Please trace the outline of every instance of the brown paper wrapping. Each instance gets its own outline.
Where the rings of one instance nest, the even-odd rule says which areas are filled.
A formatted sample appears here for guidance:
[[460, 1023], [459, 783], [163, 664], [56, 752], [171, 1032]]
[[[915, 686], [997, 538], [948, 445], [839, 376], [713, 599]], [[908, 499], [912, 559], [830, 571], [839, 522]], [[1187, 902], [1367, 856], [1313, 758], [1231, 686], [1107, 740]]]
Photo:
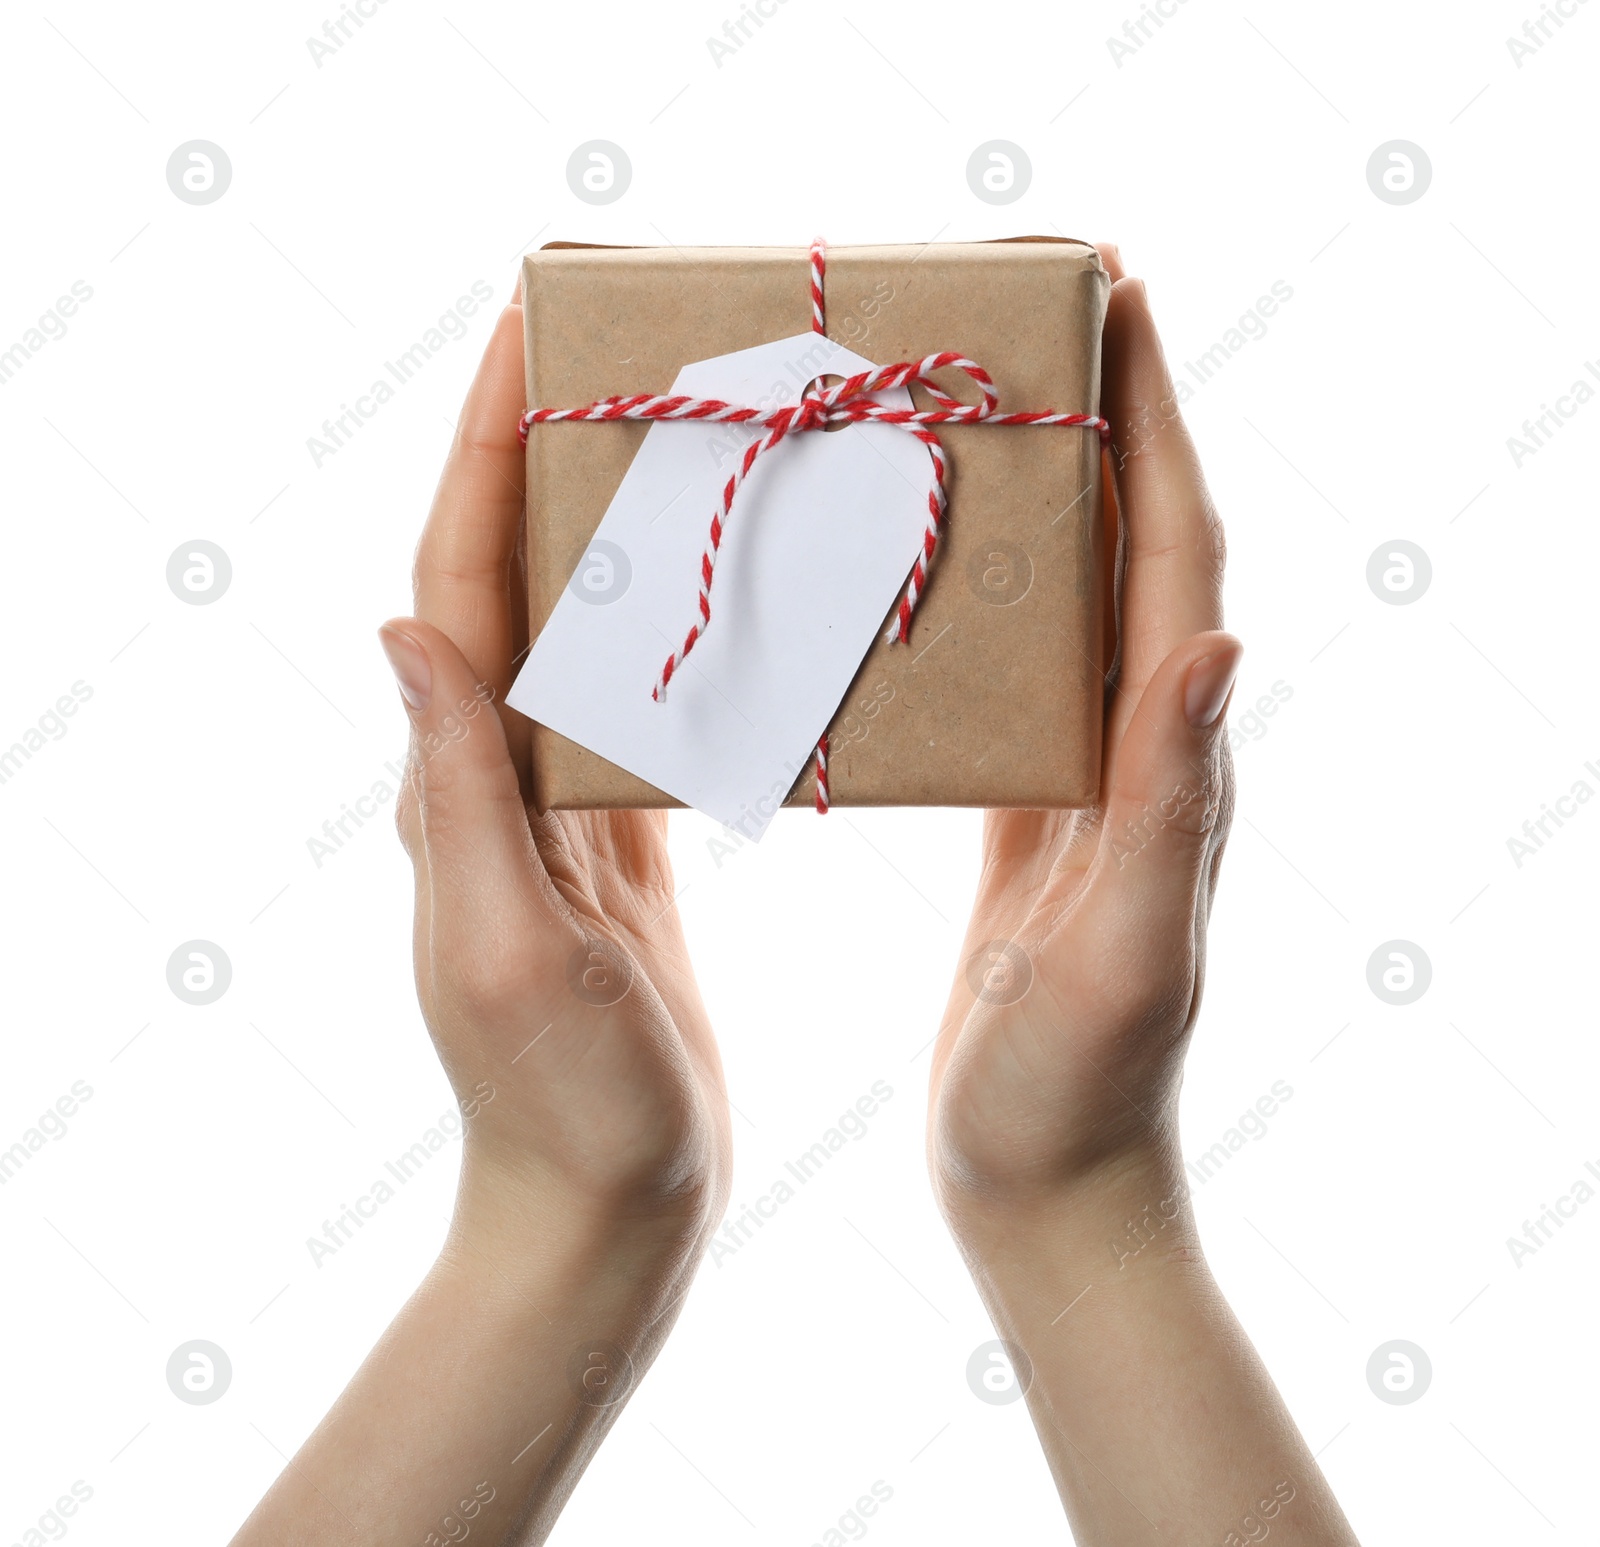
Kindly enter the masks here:
[[[1106, 587], [1099, 437], [1090, 429], [956, 425], [939, 429], [950, 464], [948, 520], [907, 644], [874, 643], [830, 726], [829, 778], [832, 804], [1071, 808], [1094, 802], [1100, 771]], [[1000, 410], [1096, 411], [1100, 395], [1100, 337], [1110, 284], [1093, 247], [1068, 239], [1024, 238], [990, 243], [828, 248], [825, 291], [828, 336], [881, 365], [957, 349], [987, 368], [997, 385]], [[667, 391], [683, 364], [747, 348], [811, 328], [807, 248], [605, 248], [555, 242], [523, 259], [527, 403], [566, 408], [613, 395]], [[534, 426], [527, 447], [530, 638], [544, 626], [649, 428], [646, 423], [555, 423]], [[533, 728], [534, 797], [542, 809], [621, 809], [680, 805], [650, 784], [538, 723]], [[815, 771], [809, 763], [785, 803], [812, 803]], [[971, 384], [948, 372], [940, 384], [973, 402]], [[692, 609], [694, 576], [684, 576], [686, 610]]]

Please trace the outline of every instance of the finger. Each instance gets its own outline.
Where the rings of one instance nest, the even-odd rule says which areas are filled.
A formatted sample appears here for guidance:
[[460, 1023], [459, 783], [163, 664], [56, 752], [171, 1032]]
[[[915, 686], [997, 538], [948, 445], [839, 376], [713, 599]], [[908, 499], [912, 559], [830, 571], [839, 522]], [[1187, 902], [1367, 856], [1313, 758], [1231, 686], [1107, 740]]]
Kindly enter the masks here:
[[523, 514], [524, 459], [516, 428], [525, 401], [521, 306], [512, 303], [501, 314], [465, 403], [416, 556], [414, 580], [416, 615], [448, 635], [465, 656], [479, 680], [490, 682], [500, 700], [510, 684], [516, 634], [524, 624], [512, 612], [513, 574]]
[[1195, 635], [1174, 649], [1153, 675], [1131, 722], [1106, 800], [1106, 817], [1089, 887], [1090, 934], [1114, 940], [1125, 970], [1162, 982], [1178, 949], [1187, 961], [1195, 945], [1195, 923], [1207, 904], [1201, 895], [1209, 881], [1213, 854], [1231, 809], [1230, 772], [1226, 757], [1225, 710], [1242, 654], [1242, 644], [1232, 636], [1215, 630]]
[[1125, 278], [1125, 270], [1119, 248], [1116, 244], [1106, 243], [1096, 243], [1095, 245], [1104, 266], [1113, 283]]
[[426, 946], [431, 930], [432, 909], [431, 892], [421, 820], [421, 805], [418, 787], [409, 770], [396, 798], [395, 821], [402, 844], [413, 865], [414, 882], [413, 953], [418, 991], [423, 1003], [429, 1002], [431, 991], [431, 966]]
[[1123, 280], [1114, 285], [1105, 331], [1105, 411], [1114, 435], [1117, 493], [1126, 527], [1126, 556], [1121, 615], [1121, 731], [1128, 711], [1158, 667], [1183, 639], [1222, 626], [1223, 535], [1194, 447], [1178, 409], [1175, 392], [1141, 281]]
[[523, 800], [500, 721], [490, 705], [489, 693], [457, 646], [440, 629], [416, 620], [397, 618], [380, 629], [380, 641], [394, 671], [413, 730], [408, 776], [425, 866], [431, 950], [437, 965], [459, 951], [470, 957], [495, 944], [526, 939], [557, 912], [548, 882], [535, 858]]

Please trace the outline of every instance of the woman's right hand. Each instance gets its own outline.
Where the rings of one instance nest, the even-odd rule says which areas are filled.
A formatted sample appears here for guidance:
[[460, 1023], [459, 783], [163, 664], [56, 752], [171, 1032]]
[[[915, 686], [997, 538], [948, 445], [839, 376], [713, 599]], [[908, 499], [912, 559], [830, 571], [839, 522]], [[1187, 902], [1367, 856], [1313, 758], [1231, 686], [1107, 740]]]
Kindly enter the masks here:
[[514, 302], [501, 316], [461, 418], [416, 561], [416, 616], [384, 625], [381, 640], [397, 675], [413, 739], [397, 820], [416, 872], [414, 968], [424, 1016], [466, 1121], [455, 1217], [438, 1261], [340, 1398], [236, 1536], [237, 1545], [460, 1540], [468, 1524], [487, 1541], [541, 1542], [614, 1418], [665, 1338], [726, 1200], [731, 1135], [721, 1069], [675, 911], [663, 813], [546, 813], [530, 809], [528, 722], [500, 708], [527, 631], [518, 543], [523, 517], [523, 463], [515, 428], [522, 405], [522, 311]]
[[720, 1216], [728, 1184], [731, 1133], [721, 1067], [676, 912], [664, 812], [537, 812], [532, 806], [528, 722], [502, 705], [527, 636], [526, 584], [521, 570], [524, 462], [515, 427], [523, 404], [522, 312], [515, 300], [503, 313], [469, 395], [415, 560], [415, 616], [386, 623], [379, 636], [398, 680], [412, 732], [408, 774], [396, 816], [416, 877], [414, 959], [421, 1009], [468, 1121], [461, 1201], [466, 1223], [508, 1184], [535, 1198], [691, 1235]]

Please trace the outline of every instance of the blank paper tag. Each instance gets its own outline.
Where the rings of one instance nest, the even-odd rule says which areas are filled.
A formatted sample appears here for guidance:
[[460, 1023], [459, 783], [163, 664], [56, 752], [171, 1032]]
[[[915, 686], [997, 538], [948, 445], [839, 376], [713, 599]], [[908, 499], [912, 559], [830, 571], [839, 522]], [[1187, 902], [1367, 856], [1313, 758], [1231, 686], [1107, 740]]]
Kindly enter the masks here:
[[[796, 434], [760, 457], [735, 497], [717, 559], [711, 622], [658, 704], [650, 695], [663, 665], [697, 619], [700, 562], [724, 484], [759, 429], [682, 421], [654, 423], [508, 696], [509, 705], [752, 839], [759, 839], [833, 715], [920, 552], [927, 521], [932, 466], [926, 447], [901, 428], [871, 424]], [[670, 391], [770, 410], [798, 402], [807, 383], [821, 374], [848, 376], [875, 367], [848, 349], [809, 333], [683, 367]], [[911, 407], [902, 389], [878, 396], [885, 406]]]

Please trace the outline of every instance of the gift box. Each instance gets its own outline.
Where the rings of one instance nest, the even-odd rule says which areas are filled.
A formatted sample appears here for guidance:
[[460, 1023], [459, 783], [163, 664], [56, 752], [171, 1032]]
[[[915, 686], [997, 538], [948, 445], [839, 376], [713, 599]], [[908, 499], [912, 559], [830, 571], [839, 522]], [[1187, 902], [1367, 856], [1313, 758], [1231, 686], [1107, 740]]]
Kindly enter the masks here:
[[[948, 461], [946, 522], [905, 643], [874, 642], [828, 728], [828, 782], [832, 805], [1066, 808], [1094, 802], [1100, 774], [1110, 552], [1100, 437], [1084, 428], [950, 424], [938, 430]], [[1100, 336], [1110, 285], [1094, 247], [1067, 238], [1028, 237], [983, 243], [828, 248], [825, 335], [877, 364], [911, 361], [952, 349], [983, 365], [999, 390], [999, 411], [1096, 412], [1100, 398]], [[623, 248], [556, 242], [524, 257], [522, 281], [528, 404], [577, 406], [616, 395], [667, 393], [680, 366], [802, 332], [813, 324], [807, 248]], [[530, 637], [537, 637], [575, 571], [650, 426], [624, 421], [538, 423], [526, 437]], [[631, 809], [681, 804], [639, 777], [536, 721], [533, 732], [534, 797], [541, 809]], [[813, 803], [815, 765], [805, 765], [784, 804]], [[971, 402], [971, 384], [937, 374], [940, 387]], [[913, 386], [918, 408], [936, 406], [929, 393]]]

